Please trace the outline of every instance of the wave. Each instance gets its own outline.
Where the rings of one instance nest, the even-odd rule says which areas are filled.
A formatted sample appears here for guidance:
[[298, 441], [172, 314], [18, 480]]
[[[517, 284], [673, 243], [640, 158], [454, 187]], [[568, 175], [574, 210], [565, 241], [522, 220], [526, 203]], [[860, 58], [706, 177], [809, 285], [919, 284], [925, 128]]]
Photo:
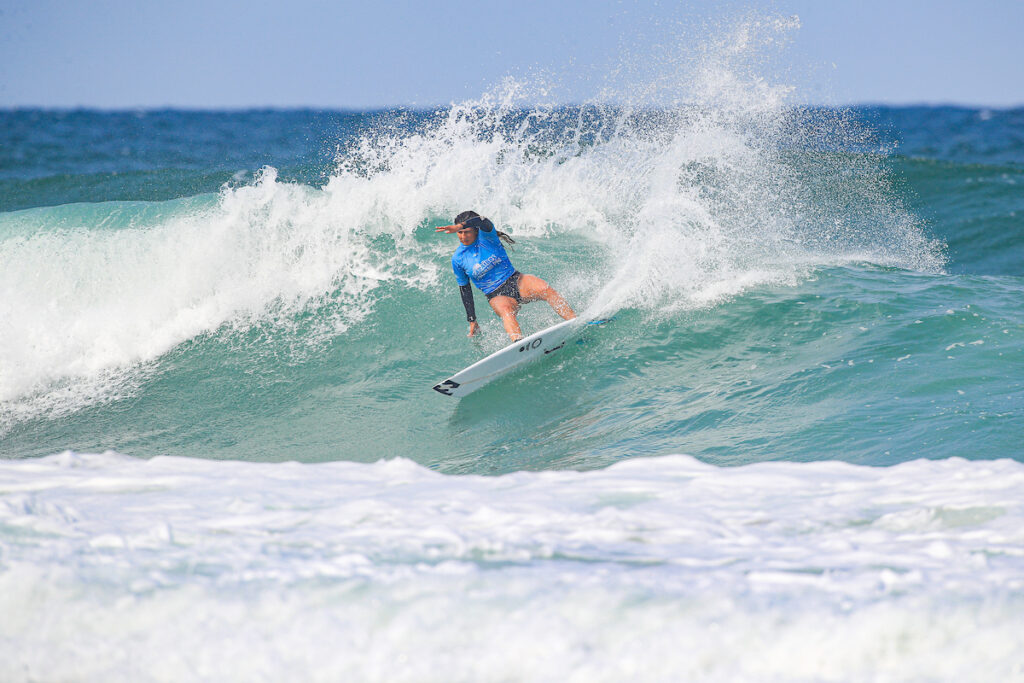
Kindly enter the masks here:
[[752, 68], [763, 48], [794, 27], [787, 21], [763, 21], [745, 25], [722, 40], [711, 41], [686, 77], [686, 104], [649, 106], [668, 92], [660, 84], [630, 102], [621, 95], [575, 108], [522, 106], [534, 96], [530, 85], [510, 80], [488, 94], [409, 125], [390, 125], [385, 119], [339, 152], [336, 169], [322, 187], [279, 180], [276, 169], [265, 167], [251, 185], [223, 188], [212, 206], [202, 201], [151, 205], [111, 203], [2, 214], [0, 232], [0, 315], [20, 323], [0, 349], [0, 426], [68, 412], [133, 393], [149, 367], [180, 345], [228, 330], [272, 326], [294, 329], [309, 312], [331, 310], [323, 323], [309, 332], [311, 345], [342, 335], [380, 305], [385, 282], [431, 294], [431, 302], [447, 301], [447, 244], [429, 229], [465, 208], [475, 208], [520, 237], [533, 238], [558, 257], [543, 274], [571, 293], [580, 293], [590, 314], [635, 309], [665, 316], [715, 305], [755, 286], [797, 282], [817, 267], [864, 262], [936, 273], [945, 265], [944, 249], [898, 199], [888, 170], [877, 155], [837, 152], [862, 143], [866, 132], [842, 113], [790, 107], [787, 85], [774, 83]]
[[[79, 218], [105, 214], [120, 229], [100, 229], [103, 223], [27, 234], [16, 226], [2, 231], [21, 233], [2, 241], [0, 291], [4, 293], [0, 314], [20, 324], [5, 337], [0, 375], [0, 401], [7, 407], [20, 398], [30, 397], [13, 407], [15, 412], [60, 411], [65, 395], [101, 397], [127, 370], [150, 363], [180, 344], [227, 326], [250, 326], [259, 321], [285, 320], [319, 301], [330, 298], [344, 304], [330, 323], [336, 333], [364, 315], [367, 294], [382, 279], [365, 243], [332, 196], [304, 186], [276, 183], [274, 170], [268, 169], [254, 186], [225, 191], [213, 208], [187, 207], [178, 213], [151, 206], [116, 220], [126, 207], [111, 204], [74, 211]], [[416, 279], [419, 269], [396, 265], [387, 276]], [[155, 225], [145, 225], [147, 211], [158, 216]], [[24, 221], [25, 215], [7, 216], [8, 221]], [[66, 216], [50, 223], [68, 223]]]

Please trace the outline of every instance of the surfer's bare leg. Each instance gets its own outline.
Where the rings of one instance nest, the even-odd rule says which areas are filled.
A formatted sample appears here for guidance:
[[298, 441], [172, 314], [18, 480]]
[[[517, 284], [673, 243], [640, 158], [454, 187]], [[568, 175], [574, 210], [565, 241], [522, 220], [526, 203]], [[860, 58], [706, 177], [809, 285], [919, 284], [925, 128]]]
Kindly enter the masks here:
[[492, 308], [501, 319], [505, 329], [513, 342], [522, 339], [521, 329], [517, 320], [516, 315], [519, 309], [519, 305], [514, 298], [506, 296], [496, 296], [489, 300], [489, 302]]
[[559, 315], [565, 320], [577, 318], [575, 312], [559, 293], [540, 278], [532, 275], [524, 274], [519, 279], [519, 289], [521, 297], [526, 301], [545, 300], [553, 309]]

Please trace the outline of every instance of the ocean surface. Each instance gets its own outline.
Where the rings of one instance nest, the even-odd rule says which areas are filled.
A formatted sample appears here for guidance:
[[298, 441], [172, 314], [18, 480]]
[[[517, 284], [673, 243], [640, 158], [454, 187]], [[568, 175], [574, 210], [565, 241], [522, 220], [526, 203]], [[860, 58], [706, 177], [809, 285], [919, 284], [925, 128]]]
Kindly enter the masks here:
[[[766, 81], [726, 60], [691, 79], [680, 102], [600, 101], [569, 107], [530, 105], [516, 82], [438, 111], [0, 111], [0, 680], [497, 680], [1024, 680], [1024, 110], [947, 107], [800, 107], [783, 80]], [[450, 264], [456, 238], [433, 232], [463, 209], [479, 210], [518, 240], [511, 257], [518, 269], [546, 278], [585, 316], [615, 316], [608, 325], [587, 327], [562, 352], [457, 401], [430, 391], [433, 384], [508, 342], [478, 292], [483, 334], [470, 340]], [[519, 316], [528, 333], [558, 320], [545, 303], [534, 303]]]

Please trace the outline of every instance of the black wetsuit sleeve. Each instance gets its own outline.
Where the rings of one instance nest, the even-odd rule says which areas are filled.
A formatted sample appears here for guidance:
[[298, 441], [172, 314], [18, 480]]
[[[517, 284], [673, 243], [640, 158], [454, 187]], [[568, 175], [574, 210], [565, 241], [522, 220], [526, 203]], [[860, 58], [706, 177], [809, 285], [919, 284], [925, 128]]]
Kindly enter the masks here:
[[475, 305], [471, 285], [467, 284], [468, 285], [460, 285], [460, 292], [463, 304], [465, 308], [468, 322], [476, 322], [475, 309]]
[[475, 216], [477, 217], [472, 217], [462, 224], [466, 227], [474, 227], [486, 232], [490, 232], [495, 229], [493, 223], [487, 217]]

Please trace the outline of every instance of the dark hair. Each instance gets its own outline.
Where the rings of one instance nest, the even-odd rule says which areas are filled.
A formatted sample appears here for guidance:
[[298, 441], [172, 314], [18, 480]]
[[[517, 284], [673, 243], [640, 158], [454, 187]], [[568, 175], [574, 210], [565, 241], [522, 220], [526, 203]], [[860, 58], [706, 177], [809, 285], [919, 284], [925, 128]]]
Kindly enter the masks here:
[[[471, 218], [480, 217], [480, 216], [476, 211], [468, 210], [460, 213], [455, 217], [454, 222], [455, 224], [459, 224], [463, 223]], [[511, 238], [508, 234], [500, 230], [496, 230], [498, 237], [508, 245], [514, 244], [515, 240]]]

